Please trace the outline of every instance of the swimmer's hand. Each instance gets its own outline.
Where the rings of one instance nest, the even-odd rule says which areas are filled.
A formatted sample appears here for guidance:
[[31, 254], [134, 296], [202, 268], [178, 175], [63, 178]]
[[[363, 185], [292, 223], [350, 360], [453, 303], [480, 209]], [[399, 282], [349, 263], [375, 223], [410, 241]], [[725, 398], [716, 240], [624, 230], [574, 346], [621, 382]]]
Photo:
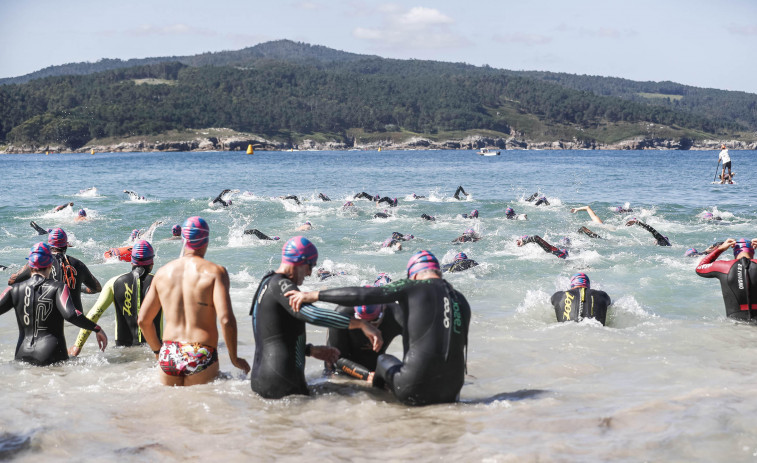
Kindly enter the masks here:
[[324, 346], [312, 346], [310, 350], [310, 357], [327, 362], [332, 364], [336, 363], [340, 356], [340, 350], [334, 347]]
[[244, 371], [245, 375], [249, 373], [251, 369], [249, 363], [243, 358], [241, 358], [237, 357], [236, 359], [232, 359], [232, 365]]
[[374, 351], [378, 353], [383, 345], [383, 339], [380, 331], [376, 327], [369, 323], [363, 320], [355, 319], [351, 319], [349, 327], [351, 329], [361, 329], [365, 335], [371, 343], [373, 352]]
[[639, 221], [635, 218], [632, 219], [626, 222], [625, 226], [630, 226], [634, 225]]
[[751, 242], [753, 250], [755, 248], [757, 248], [757, 238], [753, 238]]
[[104, 352], [106, 347], [107, 347], [108, 341], [107, 337], [104, 332], [105, 331], [101, 329], [100, 331], [96, 333], [97, 342], [98, 342], [99, 349]]
[[732, 247], [736, 242], [736, 240], [732, 238], [728, 238], [726, 241], [721, 244], [718, 248], [720, 251], [724, 251]]
[[577, 213], [575, 212], [586, 210], [587, 206], [582, 206], [584, 207], [577, 208], [573, 208], [569, 211], [572, 213]]
[[68, 352], [69, 356], [73, 356], [74, 357], [78, 356], [81, 350], [80, 348], [74, 345], [68, 349]]
[[319, 291], [300, 292], [296, 290], [292, 290], [285, 293], [283, 296], [289, 298], [289, 303], [291, 307], [295, 312], [299, 312], [302, 304], [309, 304], [318, 301]]

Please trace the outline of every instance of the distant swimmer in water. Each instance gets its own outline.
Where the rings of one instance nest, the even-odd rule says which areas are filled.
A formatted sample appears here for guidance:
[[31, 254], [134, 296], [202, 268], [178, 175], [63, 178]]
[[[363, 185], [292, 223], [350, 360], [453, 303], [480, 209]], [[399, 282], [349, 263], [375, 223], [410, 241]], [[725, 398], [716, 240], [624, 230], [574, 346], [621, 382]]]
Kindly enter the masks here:
[[480, 236], [473, 228], [469, 228], [460, 236], [456, 238], [451, 242], [455, 243], [470, 242], [474, 242], [480, 240]]
[[591, 238], [600, 239], [602, 239], [602, 237], [596, 233], [584, 226], [583, 226], [578, 229], [578, 233], [583, 234]]
[[382, 212], [374, 213], [373, 218], [388, 218], [390, 215], [386, 209]]
[[329, 197], [322, 193], [319, 193], [318, 196], [318, 198], [325, 202], [326, 201], [331, 201], [331, 199]]
[[570, 209], [570, 212], [575, 214], [576, 213], [580, 211], [586, 211], [590, 217], [593, 222], [597, 223], [602, 224], [603, 222], [596, 214], [590, 206], [586, 205], [581, 207], [575, 208]]
[[309, 394], [305, 374], [305, 359], [310, 357], [335, 364], [339, 357], [338, 349], [326, 346], [314, 346], [306, 342], [306, 324], [338, 329], [360, 329], [370, 339], [371, 349], [378, 352], [382, 345], [380, 330], [365, 321], [341, 314], [336, 311], [307, 304], [299, 304], [295, 307], [291, 306], [287, 293], [298, 288], [317, 264], [318, 252], [314, 244], [302, 236], [296, 236], [287, 241], [282, 250], [281, 262], [278, 268], [264, 275], [252, 299], [251, 314], [255, 345], [255, 354], [251, 379], [251, 389], [263, 398], [278, 399], [294, 394]]
[[543, 204], [549, 206], [550, 204], [546, 197], [547, 196], [542, 196], [536, 200], [535, 205], [535, 206], [539, 206]]
[[71, 202], [55, 207], [54, 210], [56, 212], [60, 211], [68, 207], [72, 207], [74, 206], [74, 202]]
[[392, 233], [392, 239], [395, 239], [401, 241], [407, 241], [411, 240], [415, 238], [414, 235], [410, 234], [403, 234], [396, 231]]
[[[155, 230], [164, 222], [160, 220], [153, 222], [147, 230], [141, 229], [133, 229], [127, 242], [130, 243], [135, 242], [140, 239], [144, 239], [151, 240]], [[179, 227], [179, 234], [180, 232], [180, 225]]]
[[722, 217], [718, 216], [715, 216], [712, 212], [706, 211], [701, 215], [701, 219], [705, 221], [723, 221]]
[[531, 202], [535, 200], [539, 197], [539, 192], [536, 192], [529, 197], [524, 200], [527, 202]]
[[382, 248], [390, 248], [395, 251], [403, 250], [402, 249], [402, 242], [399, 240], [391, 238], [387, 238], [381, 245]]
[[231, 198], [234, 192], [239, 190], [224, 189], [216, 198], [211, 201], [211, 206], [218, 206], [227, 207], [233, 204]]
[[434, 221], [436, 220], [435, 217], [431, 216], [427, 214], [423, 213], [420, 217], [425, 220], [430, 221]]
[[295, 229], [297, 231], [305, 231], [313, 229], [312, 228], [312, 226], [311, 222], [307, 221], [302, 224]]
[[377, 200], [376, 201], [377, 205], [384, 203], [388, 204], [391, 207], [396, 207], [398, 204], [398, 199], [396, 198], [383, 197]]
[[284, 196], [280, 197], [280, 199], [289, 200], [293, 200], [297, 205], [301, 205], [301, 203], [299, 199], [296, 195], [286, 195], [288, 196]]
[[142, 200], [146, 200], [144, 196], [141, 196], [137, 193], [133, 191], [127, 190], [123, 190], [123, 193], [127, 194], [132, 201]]
[[38, 225], [35, 221], [31, 221], [30, 225], [36, 232], [37, 230], [38, 235], [46, 235], [50, 232], [49, 231], [44, 229]]
[[[700, 261], [695, 271], [699, 276], [707, 278], [716, 278], [720, 281], [721, 289], [727, 316], [737, 320], [753, 322], [757, 321], [757, 262], [754, 258], [754, 249], [757, 240], [737, 239], [729, 238]], [[730, 248], [733, 248], [734, 260], [716, 261], [720, 254]]]
[[414, 199], [424, 199], [427, 197], [422, 195], [417, 195], [414, 193], [412, 193], [411, 196]]
[[643, 228], [651, 233], [656, 240], [656, 244], [660, 246], [672, 246], [667, 236], [663, 236], [652, 227], [645, 223], [635, 218], [633, 218], [624, 224], [627, 226], [637, 225]]
[[556, 316], [558, 322], [574, 321], [579, 322], [584, 318], [593, 318], [605, 325], [607, 312], [608, 308], [611, 304], [611, 299], [608, 294], [603, 291], [591, 289], [589, 277], [584, 273], [577, 273], [571, 277], [569, 290], [556, 292], [552, 295], [551, 300]]
[[468, 193], [467, 194], [461, 185], [459, 186], [458, 186], [453, 196], [455, 199], [459, 200], [463, 200], [464, 199], [459, 196], [461, 192], [465, 197], [470, 196]]
[[347, 201], [343, 204], [342, 208], [343, 210], [347, 210], [355, 207], [355, 204], [351, 201]]
[[616, 213], [629, 213], [634, 211], [627, 202], [624, 206], [617, 206], [612, 209]]
[[457, 402], [465, 379], [468, 332], [471, 316], [470, 307], [465, 297], [443, 278], [438, 261], [430, 252], [424, 250], [412, 255], [407, 266], [407, 278], [384, 286], [376, 287], [347, 287], [302, 293], [293, 288], [285, 293], [294, 311], [305, 311], [306, 305], [319, 301], [334, 303], [343, 306], [354, 306], [383, 304], [397, 302], [400, 307], [397, 320], [402, 327], [403, 349], [403, 361], [389, 354], [379, 355], [373, 382], [374, 386], [381, 387], [385, 385], [401, 403], [409, 405], [424, 405]]
[[468, 214], [463, 213], [462, 216], [463, 218], [470, 219], [479, 218], [479, 211], [476, 209], [474, 209]]
[[442, 272], [457, 272], [464, 271], [479, 265], [476, 261], [468, 258], [467, 254], [460, 252], [455, 257], [452, 263], [442, 265], [441, 268]]
[[[143, 336], [156, 356], [160, 368], [159, 375], [162, 385], [187, 386], [211, 382], [218, 374], [219, 370], [217, 320], [220, 324], [231, 364], [247, 373], [251, 369], [246, 360], [237, 356], [237, 326], [229, 293], [230, 282], [227, 270], [223, 267], [204, 259], [209, 243], [209, 227], [206, 221], [199, 217], [189, 217], [182, 226], [183, 248], [182, 256], [170, 262], [158, 270], [152, 280], [152, 287], [145, 297], [138, 315], [138, 324]], [[153, 322], [162, 308], [164, 324], [162, 343]]]
[[342, 271], [338, 271], [340, 272], [326, 270], [326, 269], [322, 267], [317, 270], [317, 272], [316, 277], [321, 281], [322, 281], [331, 277], [342, 275], [346, 275], [346, 272]]
[[[328, 329], [327, 345], [339, 350], [340, 356], [336, 363], [324, 362], [324, 367], [327, 372], [333, 372], [372, 382], [379, 355], [384, 354], [392, 340], [402, 334], [402, 327], [399, 320], [401, 307], [395, 303], [353, 306], [339, 306], [335, 310], [344, 315], [370, 323], [380, 331], [384, 344], [378, 352], [373, 351], [370, 341], [361, 332], [332, 328]], [[377, 287], [391, 283], [391, 278], [382, 272], [372, 286]]]
[[3, 265], [0, 265], [0, 271], [8, 269], [8, 267]]
[[0, 296], [0, 315], [15, 309], [19, 333], [15, 353], [15, 360], [39, 366], [44, 366], [69, 359], [64, 332], [64, 320], [81, 328], [96, 332], [99, 347], [103, 351], [107, 345], [107, 337], [99, 326], [87, 318], [74, 305], [68, 286], [49, 277], [55, 260], [48, 245], [40, 242], [32, 247], [26, 267], [30, 269], [30, 278], [13, 284], [5, 289]]
[[567, 249], [560, 249], [548, 243], [538, 235], [529, 236], [525, 235], [520, 238], [516, 240], [516, 244], [519, 248], [529, 243], [535, 243], [539, 245], [545, 252], [550, 253], [554, 255], [559, 258], [563, 259], [567, 258], [569, 254]]
[[700, 256], [707, 255], [713, 251], [718, 247], [724, 243], [722, 240], [711, 245], [703, 251], [699, 251], [695, 248], [690, 248], [685, 251], [684, 256], [687, 257], [695, 257]]
[[88, 220], [87, 214], [85, 210], [84, 209], [80, 209], [77, 214], [77, 217], [73, 220], [75, 220], [75, 222], [85, 221]]
[[179, 224], [175, 224], [172, 228], [172, 236], [167, 239], [171, 240], [175, 240], [182, 239], [181, 234], [181, 227]]
[[362, 192], [355, 195], [354, 195], [353, 199], [366, 199], [372, 201], [376, 201], [380, 198], [379, 194], [374, 196], [369, 194], [365, 192]]
[[[97, 301], [87, 314], [87, 318], [96, 324], [104, 312], [113, 304], [115, 311], [115, 340], [116, 346], [131, 346], [140, 345], [146, 343], [138, 326], [138, 315], [143, 301], [151, 285], [153, 277], [152, 270], [155, 253], [149, 242], [141, 239], [133, 247], [131, 263], [131, 271], [111, 278], [105, 285]], [[69, 351], [69, 355], [78, 356], [92, 331], [81, 329], [76, 341]], [[160, 339], [162, 335], [162, 315], [159, 310], [153, 322]]]
[[505, 211], [505, 218], [509, 220], [527, 220], [527, 214], [516, 214], [513, 208], [512, 207], [508, 207]]
[[246, 229], [248, 230], [244, 230], [244, 234], [247, 235], [253, 235], [260, 239], [261, 240], [277, 240], [281, 239], [277, 236], [270, 237], [256, 229]]

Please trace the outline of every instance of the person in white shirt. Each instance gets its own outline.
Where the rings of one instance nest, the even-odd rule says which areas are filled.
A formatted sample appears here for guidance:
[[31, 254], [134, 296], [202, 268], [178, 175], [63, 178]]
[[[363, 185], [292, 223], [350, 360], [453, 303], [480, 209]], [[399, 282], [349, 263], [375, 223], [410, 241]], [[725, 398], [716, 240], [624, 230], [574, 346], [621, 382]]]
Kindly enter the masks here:
[[[722, 150], [719, 154], [718, 161], [723, 163], [723, 168], [721, 176], [721, 183], [725, 183], [726, 179], [730, 179], [733, 175], [731, 171], [731, 160], [728, 151], [724, 143], [721, 147]], [[725, 173], [727, 167], [728, 173], [727, 177]]]

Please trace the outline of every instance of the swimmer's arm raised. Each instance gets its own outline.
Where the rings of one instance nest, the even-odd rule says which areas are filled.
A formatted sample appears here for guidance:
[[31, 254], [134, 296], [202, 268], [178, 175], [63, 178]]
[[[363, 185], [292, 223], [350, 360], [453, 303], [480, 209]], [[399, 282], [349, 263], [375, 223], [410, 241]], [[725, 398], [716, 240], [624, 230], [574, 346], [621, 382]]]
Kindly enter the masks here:
[[602, 224], [603, 222], [595, 213], [591, 208], [591, 207], [587, 205], [582, 207], [571, 209], [571, 213], [575, 213], [579, 211], [583, 211], [585, 210], [589, 215], [593, 222], [599, 223]]
[[213, 292], [213, 302], [216, 312], [218, 321], [222, 327], [222, 331], [232, 365], [243, 370], [246, 374], [250, 371], [250, 367], [246, 359], [237, 357], [237, 328], [236, 319], [233, 313], [229, 290], [230, 285], [228, 273], [225, 268], [221, 267], [220, 275], [216, 276]]
[[144, 338], [157, 357], [157, 353], [161, 347], [161, 343], [154, 325], [153, 321], [161, 308], [161, 303], [157, 288], [160, 284], [161, 274], [160, 270], [155, 276], [151, 285], [140, 307], [138, 318], [138, 324]]

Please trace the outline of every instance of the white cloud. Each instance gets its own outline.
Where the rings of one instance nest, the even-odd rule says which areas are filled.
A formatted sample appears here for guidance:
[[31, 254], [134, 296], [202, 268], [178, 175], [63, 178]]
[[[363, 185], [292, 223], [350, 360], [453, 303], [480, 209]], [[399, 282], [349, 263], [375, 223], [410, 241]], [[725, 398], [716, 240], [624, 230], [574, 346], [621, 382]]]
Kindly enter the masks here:
[[399, 23], [409, 25], [417, 25], [422, 26], [440, 24], [450, 24], [454, 22], [453, 20], [436, 9], [421, 7], [413, 7], [408, 11], [400, 15], [397, 19]]
[[352, 33], [355, 38], [372, 42], [377, 49], [400, 49], [405, 51], [423, 49], [443, 49], [467, 46], [470, 42], [454, 30], [455, 21], [435, 8], [419, 7], [406, 8], [393, 4], [383, 4], [376, 9], [373, 17], [380, 21], [380, 26], [374, 27], [355, 27]]

